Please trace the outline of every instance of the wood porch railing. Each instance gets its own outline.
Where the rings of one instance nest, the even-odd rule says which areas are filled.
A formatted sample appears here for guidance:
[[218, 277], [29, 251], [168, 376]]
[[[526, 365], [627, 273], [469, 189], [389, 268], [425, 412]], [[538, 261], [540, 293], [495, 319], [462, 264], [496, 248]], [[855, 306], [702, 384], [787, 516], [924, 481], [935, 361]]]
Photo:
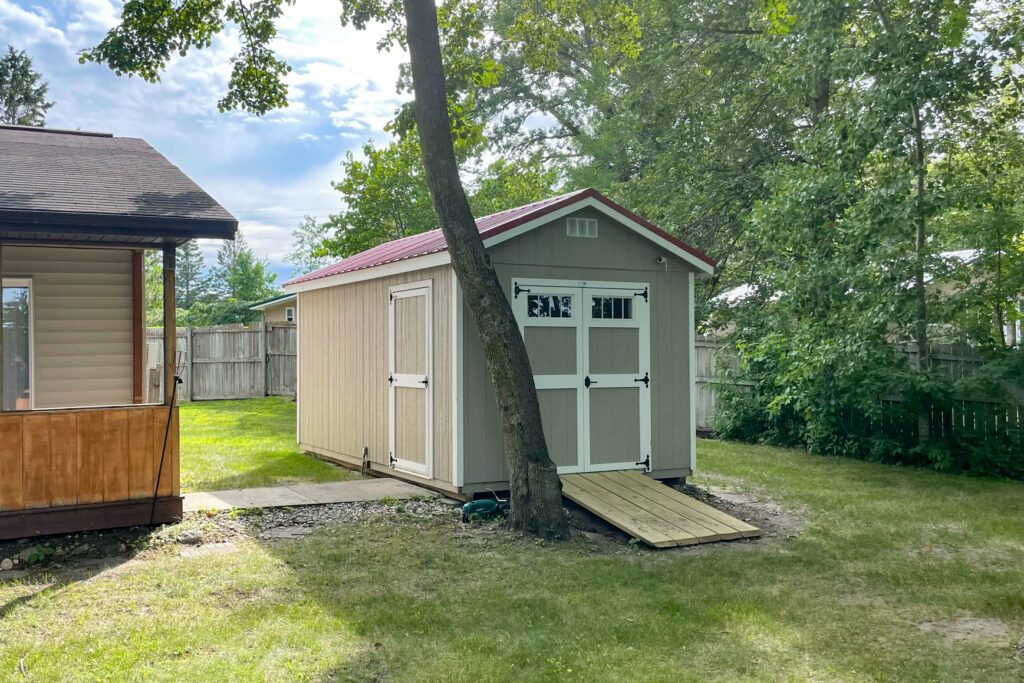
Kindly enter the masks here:
[[[83, 515], [96, 518], [86, 524], [71, 525], [81, 528], [102, 528], [147, 522], [163, 445], [168, 413], [167, 405], [147, 405], [6, 413], [0, 414], [0, 538], [63, 532], [64, 525], [53, 514], [81, 523]], [[174, 406], [159, 490], [158, 522], [180, 514], [179, 477], [178, 409]]]

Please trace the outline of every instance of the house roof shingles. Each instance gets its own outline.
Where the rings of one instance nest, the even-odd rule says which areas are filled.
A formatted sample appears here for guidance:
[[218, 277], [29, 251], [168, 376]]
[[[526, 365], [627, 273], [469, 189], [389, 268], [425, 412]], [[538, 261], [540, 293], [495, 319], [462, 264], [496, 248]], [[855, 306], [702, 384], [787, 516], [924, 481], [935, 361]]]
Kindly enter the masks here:
[[210, 237], [233, 237], [238, 221], [183, 172], [142, 139], [14, 126], [0, 126], [0, 224], [3, 228], [55, 232], [63, 228], [81, 229], [97, 236], [115, 228], [119, 234], [144, 234], [148, 231], [165, 238]]
[[[529, 204], [477, 218], [476, 223], [482, 239], [488, 239], [539, 217], [588, 198], [596, 199], [655, 234], [689, 253], [713, 267], [717, 263], [708, 256], [655, 226], [641, 217], [625, 209], [591, 188], [567, 193]], [[418, 257], [446, 251], [447, 243], [440, 228], [382, 244], [349, 257], [339, 262], [291, 280], [284, 285], [289, 286], [350, 272], [368, 269]]]

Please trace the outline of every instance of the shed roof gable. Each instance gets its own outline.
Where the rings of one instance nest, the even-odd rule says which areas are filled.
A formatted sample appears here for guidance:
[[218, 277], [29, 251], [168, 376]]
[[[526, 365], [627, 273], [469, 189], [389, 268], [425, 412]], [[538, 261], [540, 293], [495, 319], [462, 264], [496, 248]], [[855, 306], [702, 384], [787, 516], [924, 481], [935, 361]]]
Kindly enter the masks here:
[[[485, 246], [489, 247], [546, 224], [560, 216], [586, 206], [597, 208], [632, 230], [640, 236], [654, 242], [701, 271], [711, 273], [717, 263], [713, 259], [609, 199], [594, 189], [587, 188], [478, 218], [476, 222]], [[315, 271], [291, 280], [283, 285], [289, 293], [365, 279], [371, 279], [388, 274], [382, 267], [437, 255], [442, 263], [447, 263], [447, 244], [440, 228], [382, 244]], [[426, 267], [439, 264], [431, 263], [422, 265]], [[415, 269], [415, 264], [409, 263], [410, 269]]]

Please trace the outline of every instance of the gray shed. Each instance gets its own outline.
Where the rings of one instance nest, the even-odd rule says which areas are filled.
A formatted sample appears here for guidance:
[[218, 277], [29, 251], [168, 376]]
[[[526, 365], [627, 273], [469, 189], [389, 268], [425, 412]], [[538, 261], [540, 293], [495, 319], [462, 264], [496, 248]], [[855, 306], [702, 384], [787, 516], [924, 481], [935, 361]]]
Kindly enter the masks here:
[[[549, 450], [561, 473], [640, 470], [657, 479], [688, 477], [695, 469], [694, 279], [712, 273], [715, 261], [590, 188], [480, 218], [477, 223], [490, 259], [520, 324], [534, 372]], [[440, 230], [392, 241], [288, 282], [284, 291], [298, 296], [298, 441], [303, 449], [340, 463], [413, 481], [460, 497], [508, 487], [500, 420], [479, 337], [461, 295]]]

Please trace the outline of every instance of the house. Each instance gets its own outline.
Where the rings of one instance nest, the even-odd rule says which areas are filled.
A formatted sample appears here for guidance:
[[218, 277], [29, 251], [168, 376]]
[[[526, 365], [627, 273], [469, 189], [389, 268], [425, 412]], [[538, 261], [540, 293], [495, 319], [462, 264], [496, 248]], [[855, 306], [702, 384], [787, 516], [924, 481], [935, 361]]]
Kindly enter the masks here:
[[[563, 474], [640, 468], [659, 480], [689, 477], [695, 466], [693, 282], [713, 271], [715, 261], [589, 188], [477, 219], [488, 255], [517, 318], [531, 358], [550, 454]], [[303, 449], [340, 463], [406, 479], [461, 497], [508, 488], [499, 412], [485, 366], [483, 348], [454, 274], [443, 234], [436, 230], [387, 243], [285, 283], [285, 292], [297, 295], [299, 351], [298, 368], [298, 440]]]
[[[0, 125], [0, 270], [3, 286], [0, 427], [0, 539], [167, 521], [180, 518], [177, 408], [169, 391], [156, 403], [145, 403], [144, 249], [163, 251], [164, 338], [174, 340], [175, 246], [191, 238], [233, 239], [238, 222], [188, 177], [142, 140], [95, 133]], [[176, 346], [169, 342], [161, 362], [164, 387], [174, 387]]]
[[285, 294], [280, 296], [274, 297], [257, 303], [250, 306], [250, 310], [259, 311], [262, 313], [262, 321], [266, 323], [271, 322], [284, 322], [293, 323], [297, 321], [296, 312], [296, 302], [297, 296], [294, 294]]

